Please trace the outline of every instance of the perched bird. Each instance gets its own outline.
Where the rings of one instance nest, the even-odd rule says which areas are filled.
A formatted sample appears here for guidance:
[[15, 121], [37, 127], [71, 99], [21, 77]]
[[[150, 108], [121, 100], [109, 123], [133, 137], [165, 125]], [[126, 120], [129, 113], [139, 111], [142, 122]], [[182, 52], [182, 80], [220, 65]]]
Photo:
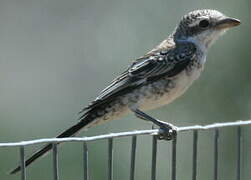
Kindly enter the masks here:
[[[122, 117], [130, 112], [134, 112], [140, 118], [151, 121], [167, 131], [170, 139], [175, 130], [168, 124], [160, 121], [144, 113], [143, 111], [156, 108], [170, 103], [185, 92], [192, 83], [198, 78], [204, 67], [206, 60], [206, 55], [209, 48], [215, 40], [227, 30], [232, 27], [239, 25], [240, 21], [236, 19], [228, 17], [218, 11], [206, 9], [204, 10], [195, 10], [182, 17], [180, 22], [171, 35], [152, 50], [145, 55], [135, 60], [122, 74], [112, 81], [110, 85], [104, 89], [94, 101], [81, 111], [82, 115], [77, 123], [59, 135], [58, 138], [73, 136], [82, 129], [86, 128], [115, 119]], [[42, 149], [34, 153], [31, 157], [26, 160], [25, 165], [27, 166], [35, 160], [47, 152], [52, 149], [52, 144], [48, 144]], [[10, 172], [13, 174], [20, 171], [20, 166]]]

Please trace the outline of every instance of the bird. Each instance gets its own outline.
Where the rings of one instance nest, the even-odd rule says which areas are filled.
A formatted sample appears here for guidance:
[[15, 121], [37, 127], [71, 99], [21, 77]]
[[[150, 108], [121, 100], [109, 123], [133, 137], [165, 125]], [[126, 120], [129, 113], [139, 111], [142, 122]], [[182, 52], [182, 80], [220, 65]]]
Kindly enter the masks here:
[[[166, 139], [170, 139], [175, 134], [175, 130], [170, 124], [159, 120], [145, 113], [145, 111], [163, 106], [169, 104], [182, 95], [200, 75], [204, 68], [207, 53], [212, 44], [227, 30], [240, 24], [240, 20], [227, 16], [217, 10], [209, 9], [203, 9], [192, 11], [183, 16], [173, 32], [163, 41], [149, 52], [133, 61], [130, 66], [126, 68], [124, 72], [117, 77], [104, 89], [100, 93], [94, 101], [80, 111], [80, 117], [77, 123], [56, 137], [59, 138], [74, 136], [82, 129], [87, 129], [96, 125], [104, 123], [114, 119], [118, 119], [132, 112], [138, 117], [145, 120], [151, 121], [156, 124], [167, 133]], [[48, 144], [33, 154], [25, 161], [25, 166], [29, 165], [37, 159], [44, 155], [52, 149], [52, 144]], [[14, 174], [21, 170], [19, 165], [9, 173]]]

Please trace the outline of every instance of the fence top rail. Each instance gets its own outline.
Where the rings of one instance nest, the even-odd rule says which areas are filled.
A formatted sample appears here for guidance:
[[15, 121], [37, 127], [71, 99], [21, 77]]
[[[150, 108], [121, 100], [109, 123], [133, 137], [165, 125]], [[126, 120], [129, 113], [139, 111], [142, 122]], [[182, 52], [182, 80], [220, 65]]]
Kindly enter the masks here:
[[[157, 135], [162, 131], [159, 129], [153, 129], [149, 130], [137, 130], [126, 132], [113, 133], [102, 135], [87, 137], [78, 137], [58, 138], [51, 138], [39, 139], [27, 141], [14, 142], [6, 143], [0, 143], [0, 147], [9, 147], [24, 146], [36, 144], [47, 143], [53, 143], [74, 142], [83, 142], [99, 140], [104, 139], [114, 138], [130, 136], [145, 135]], [[176, 128], [178, 132], [188, 131], [199, 130], [204, 130], [221, 128], [226, 127], [238, 126], [251, 125], [251, 120], [247, 120], [245, 121], [239, 120], [241, 121], [229, 122], [217, 123], [206, 125], [197, 125], [181, 127], [174, 127]]]

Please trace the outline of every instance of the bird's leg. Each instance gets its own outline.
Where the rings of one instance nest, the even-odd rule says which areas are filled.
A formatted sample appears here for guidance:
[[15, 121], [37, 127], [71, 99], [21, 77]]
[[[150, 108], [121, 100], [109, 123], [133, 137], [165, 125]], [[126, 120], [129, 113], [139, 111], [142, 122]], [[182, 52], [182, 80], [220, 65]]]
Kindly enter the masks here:
[[153, 122], [154, 124], [160, 127], [160, 129], [162, 132], [160, 133], [158, 138], [160, 139], [171, 140], [175, 138], [177, 134], [176, 129], [176, 127], [169, 123], [164, 122], [152, 117], [138, 109], [132, 109], [132, 110], [138, 118], [149, 121]]

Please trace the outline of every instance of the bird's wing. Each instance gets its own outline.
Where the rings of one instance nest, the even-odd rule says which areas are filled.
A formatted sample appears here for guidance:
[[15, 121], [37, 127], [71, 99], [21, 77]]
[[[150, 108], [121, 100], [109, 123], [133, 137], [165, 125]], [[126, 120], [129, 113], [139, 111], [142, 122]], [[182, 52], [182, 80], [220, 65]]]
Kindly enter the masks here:
[[[72, 136], [88, 124], [93, 121], [93, 118], [90, 116], [92, 111], [94, 111], [98, 108], [102, 107], [102, 105], [113, 100], [113, 99], [117, 97], [125, 94], [129, 92], [135, 88], [148, 83], [155, 81], [163, 76], [168, 77], [172, 77], [176, 75], [185, 69], [194, 58], [196, 49], [194, 45], [190, 43], [179, 46], [168, 48], [157, 49], [152, 51], [146, 55], [138, 59], [123, 73], [117, 78], [106, 88], [102, 91], [95, 101], [83, 110], [86, 110], [80, 118], [80, 122], [71, 127], [63, 132], [57, 137], [59, 138]], [[52, 144], [48, 144], [43, 148], [38, 151], [28, 158], [25, 162], [25, 166], [27, 166], [40, 157], [45, 154], [52, 149]], [[10, 172], [13, 174], [21, 170], [21, 166], [19, 166]]]
[[168, 77], [172, 77], [176, 75], [186, 68], [188, 64], [192, 61], [195, 55], [196, 49], [195, 45], [191, 43], [187, 43], [180, 46], [178, 46], [167, 49], [166, 48], [154, 51], [138, 59], [123, 73], [120, 76], [113, 80], [111, 84], [103, 90], [97, 98], [82, 111], [89, 110], [100, 105], [108, 102], [115, 97], [120, 96], [129, 92], [133, 89], [144, 84], [158, 79], [164, 76]]

